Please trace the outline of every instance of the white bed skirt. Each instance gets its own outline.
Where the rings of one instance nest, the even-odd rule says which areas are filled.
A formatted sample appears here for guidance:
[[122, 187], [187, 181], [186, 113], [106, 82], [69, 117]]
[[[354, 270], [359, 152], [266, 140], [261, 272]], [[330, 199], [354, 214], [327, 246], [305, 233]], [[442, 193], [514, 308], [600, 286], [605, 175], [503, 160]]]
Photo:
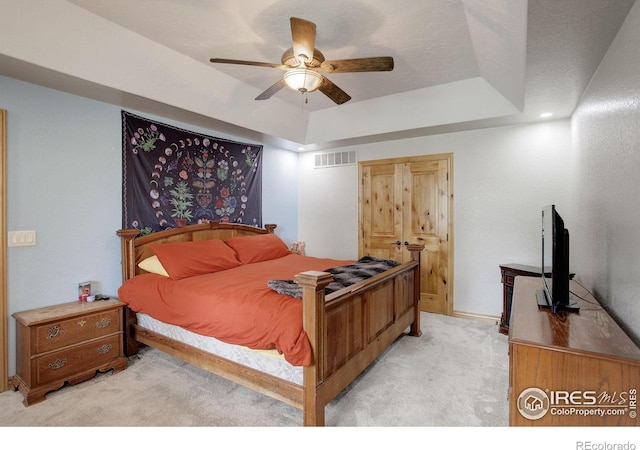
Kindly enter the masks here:
[[213, 338], [197, 334], [174, 325], [167, 324], [157, 320], [146, 314], [136, 313], [137, 321], [140, 326], [173, 339], [232, 361], [299, 385], [303, 384], [303, 368], [294, 366], [289, 363], [275, 350], [264, 351], [260, 350], [253, 350], [243, 346], [228, 344]]

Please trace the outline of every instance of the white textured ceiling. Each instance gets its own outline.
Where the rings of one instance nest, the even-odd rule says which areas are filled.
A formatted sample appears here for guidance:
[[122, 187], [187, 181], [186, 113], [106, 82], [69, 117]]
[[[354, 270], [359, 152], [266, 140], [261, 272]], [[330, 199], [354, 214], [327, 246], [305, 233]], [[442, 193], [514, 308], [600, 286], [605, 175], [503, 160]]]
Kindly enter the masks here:
[[[538, 120], [540, 112], [551, 111], [560, 118], [570, 115], [635, 0], [322, 0], [48, 0], [44, 2], [2, 0], [0, 7], [0, 74], [217, 130], [286, 148], [311, 150], [388, 139]], [[210, 64], [211, 57], [279, 63], [281, 55], [291, 44], [289, 18], [295, 15], [317, 24], [316, 46], [329, 60], [391, 55], [396, 63], [392, 72], [333, 74], [325, 75], [353, 98], [339, 107], [319, 92], [310, 93], [306, 105], [299, 93], [283, 89], [267, 101], [253, 99], [282, 76], [282, 71], [262, 67]]]

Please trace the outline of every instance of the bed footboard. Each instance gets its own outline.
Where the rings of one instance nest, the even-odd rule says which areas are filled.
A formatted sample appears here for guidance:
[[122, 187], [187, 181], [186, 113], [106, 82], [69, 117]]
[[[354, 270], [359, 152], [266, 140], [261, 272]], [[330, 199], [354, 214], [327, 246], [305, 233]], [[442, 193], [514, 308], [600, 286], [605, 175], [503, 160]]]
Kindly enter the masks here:
[[313, 350], [314, 360], [312, 365], [304, 368], [304, 425], [321, 426], [325, 423], [324, 407], [347, 386], [408, 328], [411, 335], [417, 336], [421, 335], [420, 322], [419, 293], [420, 253], [424, 247], [420, 245], [409, 246], [412, 256], [411, 261], [367, 280], [336, 292], [325, 297], [324, 289], [332, 280], [331, 274], [323, 272], [310, 271], [299, 274], [295, 280], [303, 289], [304, 328], [309, 338]]

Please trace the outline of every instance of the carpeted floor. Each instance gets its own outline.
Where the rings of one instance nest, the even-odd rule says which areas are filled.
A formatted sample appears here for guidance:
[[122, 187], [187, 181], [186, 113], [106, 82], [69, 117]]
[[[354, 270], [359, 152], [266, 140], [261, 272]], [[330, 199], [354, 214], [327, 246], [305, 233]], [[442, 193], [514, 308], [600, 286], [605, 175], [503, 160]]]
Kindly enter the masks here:
[[[499, 334], [496, 325], [487, 322], [422, 313], [422, 336], [418, 338], [406, 336], [398, 340], [326, 408], [326, 425], [332, 427], [381, 427], [404, 426], [437, 427], [495, 427], [508, 425], [508, 360], [506, 336]], [[147, 348], [136, 358], [131, 358], [128, 369], [118, 374], [101, 374], [86, 382], [50, 393], [45, 401], [25, 408], [19, 392], [9, 391], [0, 393], [0, 425], [16, 427], [111, 426], [163, 427], [168, 426], [234, 427], [301, 426], [302, 413], [295, 408], [225, 380], [154, 349]]]

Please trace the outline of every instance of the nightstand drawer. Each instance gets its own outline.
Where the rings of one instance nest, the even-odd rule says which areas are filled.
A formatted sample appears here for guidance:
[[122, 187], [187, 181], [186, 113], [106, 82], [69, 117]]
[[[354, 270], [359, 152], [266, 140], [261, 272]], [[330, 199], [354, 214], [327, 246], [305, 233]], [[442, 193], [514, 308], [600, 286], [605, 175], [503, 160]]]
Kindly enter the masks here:
[[96, 369], [100, 366], [109, 362], [121, 356], [121, 351], [123, 344], [121, 334], [117, 334], [102, 339], [98, 339], [85, 344], [67, 348], [60, 351], [37, 357], [35, 363], [36, 377], [38, 385], [44, 384], [71, 376], [80, 373], [85, 370]]
[[95, 338], [117, 332], [121, 330], [122, 312], [119, 308], [111, 310], [82, 316], [34, 327], [35, 337], [35, 348], [34, 353], [38, 354]]

